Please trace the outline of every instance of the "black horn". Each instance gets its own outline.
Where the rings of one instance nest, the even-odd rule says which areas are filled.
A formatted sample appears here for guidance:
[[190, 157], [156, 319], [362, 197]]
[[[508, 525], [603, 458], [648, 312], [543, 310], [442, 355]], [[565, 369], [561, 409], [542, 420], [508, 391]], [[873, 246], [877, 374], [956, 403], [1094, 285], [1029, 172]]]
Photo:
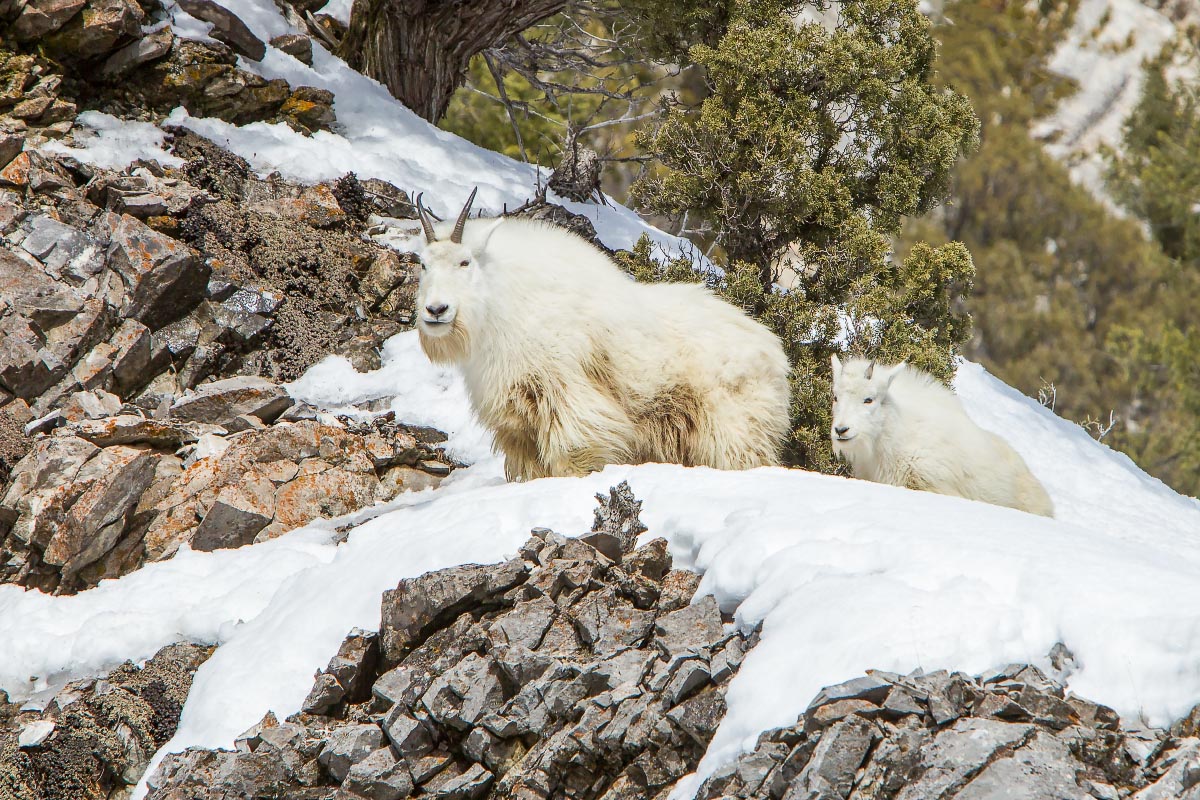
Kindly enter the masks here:
[[434, 242], [436, 239], [432, 224], [422, 203], [423, 193], [418, 193], [415, 203], [427, 242]]
[[450, 237], [450, 241], [456, 243], [461, 243], [465, 224], [469, 215], [474, 200], [477, 192], [477, 186], [472, 191], [460, 213]]

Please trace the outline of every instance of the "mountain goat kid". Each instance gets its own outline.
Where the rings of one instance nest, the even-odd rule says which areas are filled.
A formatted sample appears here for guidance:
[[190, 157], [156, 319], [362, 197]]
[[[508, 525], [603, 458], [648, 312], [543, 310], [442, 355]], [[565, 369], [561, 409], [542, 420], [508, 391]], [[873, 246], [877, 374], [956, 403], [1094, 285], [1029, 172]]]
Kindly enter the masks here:
[[831, 434], [834, 452], [850, 464], [857, 478], [966, 498], [1053, 518], [1053, 504], [1040, 482], [1034, 477], [1019, 454], [1004, 439], [979, 427], [968, 417], [956, 395], [936, 379], [903, 363], [890, 366], [854, 357], [843, 364], [832, 355], [834, 401]]
[[425, 239], [417, 301], [419, 338], [425, 354], [434, 362], [459, 365], [475, 412], [493, 435], [494, 448], [504, 455], [508, 480], [581, 475], [614, 463], [666, 462], [738, 470], [776, 463], [789, 422], [788, 363], [780, 343], [770, 331], [697, 284], [638, 284], [593, 245], [564, 229], [535, 221], [510, 218], [467, 220], [474, 192], [454, 224], [433, 225], [417, 198]]

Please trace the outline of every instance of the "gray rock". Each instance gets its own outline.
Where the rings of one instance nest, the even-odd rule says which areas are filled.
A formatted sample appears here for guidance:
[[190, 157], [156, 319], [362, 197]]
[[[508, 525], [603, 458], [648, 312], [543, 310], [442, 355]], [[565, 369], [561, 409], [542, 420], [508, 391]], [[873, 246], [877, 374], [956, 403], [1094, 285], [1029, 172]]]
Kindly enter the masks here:
[[905, 786], [896, 796], [896, 800], [924, 800], [931, 797], [949, 797], [959, 790], [1000, 752], [1022, 747], [1037, 731], [1032, 725], [983, 719], [960, 719], [948, 728], [938, 733], [931, 744], [922, 751], [920, 760], [923, 770], [920, 779]]
[[[0, 169], [7, 166], [23, 149], [25, 141], [25, 137], [19, 135], [10, 133], [0, 133]], [[0, 226], [0, 234], [7, 234], [7, 230]]]
[[[131, 0], [89, 0], [86, 11], [70, 21], [54, 34], [45, 38], [40, 44], [46, 51], [66, 60], [86, 61], [107, 54], [120, 44], [140, 35], [140, 25], [145, 15], [141, 7]], [[54, 122], [60, 118], [43, 116], [43, 121]], [[69, 119], [74, 117], [73, 105]]]
[[103, 447], [118, 445], [137, 445], [146, 444], [158, 447], [178, 447], [185, 443], [197, 441], [199, 433], [193, 426], [160, 421], [132, 414], [120, 414], [116, 416], [93, 420], [84, 420], [73, 424], [70, 429], [74, 435]]
[[252, 543], [259, 532], [272, 521], [272, 516], [263, 514], [260, 506], [254, 503], [242, 503], [228, 497], [214, 501], [197, 528], [191, 542], [192, 549], [205, 552], [220, 549], [241, 547]]
[[107, 225], [110, 231], [109, 264], [120, 273], [130, 291], [130, 298], [122, 316], [135, 318], [154, 331], [182, 317], [203, 298], [211, 268], [205, 263], [198, 260], [190, 249], [173, 239], [157, 232], [132, 217], [109, 215]]
[[318, 761], [334, 779], [340, 782], [344, 780], [353, 766], [363, 761], [383, 745], [383, 733], [377, 724], [353, 724], [334, 728], [320, 752]]
[[352, 630], [340, 646], [338, 652], [330, 661], [326, 668], [325, 672], [334, 676], [338, 682], [344, 689], [348, 702], [356, 703], [363, 702], [371, 696], [371, 683], [375, 675], [379, 656], [378, 634], [357, 629]]
[[104, 63], [101, 72], [105, 77], [112, 78], [118, 77], [141, 65], [166, 56], [170, 51], [175, 38], [170, 28], [165, 28], [140, 38], [111, 54]]
[[873, 723], [856, 716], [852, 716], [835, 724], [822, 736], [807, 765], [792, 783], [784, 796], [785, 800], [804, 800], [822, 798], [845, 798], [849, 796], [857, 771], [863, 763], [872, 744], [879, 737]]
[[1168, 751], [1159, 768], [1165, 770], [1161, 776], [1151, 784], [1132, 796], [1132, 800], [1200, 800], [1200, 738], [1188, 738], [1177, 742], [1175, 746]]
[[432, 573], [401, 581], [396, 589], [385, 592], [383, 599], [383, 654], [386, 662], [395, 664], [407, 650], [424, 638], [430, 627], [450, 616], [502, 593], [525, 580], [529, 570], [521, 560], [514, 560], [499, 566], [468, 566]]
[[92, 237], [77, 229], [44, 215], [38, 215], [27, 220], [28, 232], [20, 246], [42, 262], [50, 275], [63, 278], [77, 285], [100, 272], [104, 266], [104, 255], [99, 243]]
[[390, 713], [384, 724], [384, 732], [398, 753], [407, 760], [418, 758], [432, 751], [434, 744], [433, 737], [429, 727], [425, 722], [414, 717], [398, 706]]
[[649, 638], [655, 626], [655, 616], [652, 611], [637, 609], [613, 590], [588, 593], [572, 607], [572, 615], [580, 641], [596, 652], [609, 652], [618, 647], [639, 646]]
[[999, 800], [1006, 797], [1015, 800], [1093, 800], [1095, 795], [1083, 789], [1077, 782], [1076, 775], [1085, 766], [1076, 760], [1065, 743], [1048, 734], [1039, 732], [1030, 741], [1008, 757], [998, 758], [990, 763], [954, 796], [957, 800]]
[[461, 774], [449, 778], [443, 781], [436, 781], [422, 787], [422, 794], [434, 798], [442, 798], [446, 800], [473, 800], [482, 796], [487, 790], [494, 779], [494, 775], [480, 764], [474, 764]]
[[498, 707], [504, 700], [504, 691], [499, 679], [499, 671], [490, 659], [473, 653], [435, 680], [420, 701], [432, 719], [451, 728], [465, 731], [472, 727], [489, 709]]
[[28, 0], [17, 19], [12, 23], [12, 32], [17, 41], [29, 41], [37, 39], [59, 29], [84, 8], [86, 0]]
[[142, 219], [165, 214], [168, 209], [166, 198], [150, 193], [131, 193], [121, 195], [117, 198], [114, 210]]
[[68, 366], [48, 348], [45, 340], [26, 318], [16, 315], [0, 318], [0, 382], [19, 397], [32, 401], [56, 383], [67, 372]]
[[137, 389], [147, 382], [147, 374], [150, 368], [151, 350], [151, 337], [149, 329], [137, 320], [125, 319], [109, 339], [109, 344], [113, 347], [112, 358], [112, 376], [114, 388], [121, 392]]
[[892, 683], [872, 675], [867, 675], [833, 686], [822, 689], [810, 704], [809, 711], [822, 705], [842, 700], [853, 699], [866, 700], [875, 704], [879, 704], [884, 702], [891, 690]]
[[157, 463], [163, 456], [154, 453], [115, 445], [103, 451], [87, 465], [98, 472], [94, 480], [63, 515], [62, 522], [47, 543], [42, 557], [47, 564], [61, 566], [64, 576], [72, 575], [106, 554], [125, 533], [129, 515], [154, 478]]
[[241, 376], [203, 384], [175, 401], [171, 407], [170, 414], [173, 419], [223, 425], [231, 424], [241, 415], [250, 414], [269, 424], [294, 403], [284, 388], [261, 377]]
[[356, 796], [373, 800], [400, 800], [413, 794], [414, 783], [406, 763], [397, 760], [389, 748], [385, 747], [373, 752], [366, 758], [351, 767], [342, 785], [345, 790]]
[[905, 690], [899, 687], [893, 687], [882, 706], [884, 713], [891, 717], [902, 717], [908, 715], [922, 715], [925, 710], [923, 706]]
[[724, 630], [719, 609], [714, 597], [710, 595], [701, 598], [690, 605], [658, 618], [655, 624], [656, 639], [669, 654], [676, 654], [703, 647], [722, 637]]
[[311, 66], [313, 62], [312, 40], [308, 37], [301, 34], [287, 34], [270, 39], [270, 45], [292, 56], [304, 64]]
[[595, 510], [592, 531], [609, 534], [617, 539], [622, 552], [630, 552], [635, 549], [638, 536], [648, 529], [639, 519], [642, 502], [635, 498], [627, 481], [623, 481], [615, 487], [610, 488], [608, 498], [600, 494], [595, 495], [600, 506]]

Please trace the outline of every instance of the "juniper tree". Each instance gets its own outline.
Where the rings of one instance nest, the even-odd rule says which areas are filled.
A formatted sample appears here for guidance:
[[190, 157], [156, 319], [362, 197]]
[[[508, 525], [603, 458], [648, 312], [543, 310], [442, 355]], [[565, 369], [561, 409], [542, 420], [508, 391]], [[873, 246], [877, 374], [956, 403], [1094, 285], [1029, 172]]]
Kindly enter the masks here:
[[[709, 238], [712, 256], [726, 269], [720, 290], [768, 323], [782, 336], [793, 363], [794, 429], [788, 458], [814, 468], [832, 468], [829, 444], [829, 354], [847, 349], [893, 360], [906, 359], [947, 379], [953, 370], [952, 350], [969, 335], [969, 320], [954, 303], [969, 289], [973, 268], [967, 249], [956, 243], [914, 247], [902, 261], [891, 253], [891, 243], [905, 217], [928, 211], [946, 198], [952, 166], [974, 142], [978, 124], [965, 97], [932, 84], [936, 50], [928, 20], [918, 12], [915, 0], [845, 0], [839, 4], [741, 0], [716, 4], [683, 0], [669, 5], [683, 25], [650, 41], [658, 56], [701, 70], [704, 93], [695, 104], [668, 97], [660, 124], [643, 134], [639, 142], [658, 163], [635, 184], [634, 195], [645, 210], [682, 219]], [[651, 0], [625, 0], [626, 7], [651, 15], [669, 13]], [[777, 285], [788, 272], [785, 290]]]

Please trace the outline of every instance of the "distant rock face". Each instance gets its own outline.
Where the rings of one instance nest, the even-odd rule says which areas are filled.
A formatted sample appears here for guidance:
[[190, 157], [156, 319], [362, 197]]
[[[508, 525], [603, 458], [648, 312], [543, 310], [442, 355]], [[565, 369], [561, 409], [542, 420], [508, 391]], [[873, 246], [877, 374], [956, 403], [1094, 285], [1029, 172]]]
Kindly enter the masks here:
[[696, 576], [674, 581], [664, 540], [653, 541], [616, 562], [584, 543], [538, 529], [513, 560], [499, 565], [450, 568], [405, 581], [383, 597], [381, 633], [353, 632], [317, 680], [302, 713], [282, 723], [270, 716], [241, 738], [235, 751], [190, 750], [167, 758], [152, 783], [154, 800], [259, 796], [364, 798], [443, 797], [655, 797], [696, 766], [724, 713], [723, 690], [754, 640], [726, 630], [712, 597], [689, 606]]
[[7, 697], [0, 691], [0, 797], [22, 800], [82, 800], [92, 798], [122, 797], [141, 777], [155, 752], [174, 734], [195, 672], [211, 653], [213, 648], [178, 643], [164, 648], [139, 668], [128, 661], [102, 679], [71, 682], [46, 703], [33, 703], [20, 707], [7, 703]]

